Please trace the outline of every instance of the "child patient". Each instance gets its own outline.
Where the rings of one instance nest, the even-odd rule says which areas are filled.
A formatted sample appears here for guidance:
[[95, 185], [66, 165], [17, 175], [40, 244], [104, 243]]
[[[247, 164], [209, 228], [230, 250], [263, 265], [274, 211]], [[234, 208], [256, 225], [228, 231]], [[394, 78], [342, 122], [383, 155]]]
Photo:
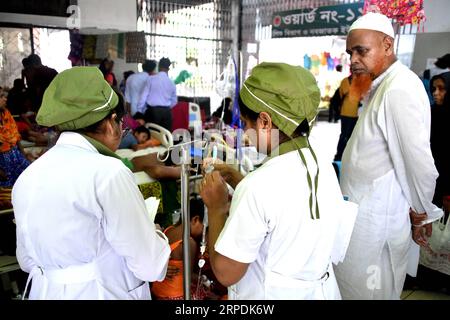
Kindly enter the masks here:
[[150, 131], [144, 126], [140, 126], [133, 130], [133, 132], [129, 131], [123, 136], [120, 144], [118, 149], [132, 149], [135, 151], [143, 149], [150, 147], [154, 147], [159, 145], [162, 143], [156, 139], [151, 137]]
[[[164, 232], [168, 238], [171, 250], [169, 262], [169, 270], [177, 270], [174, 272], [169, 272], [173, 275], [166, 275], [166, 278], [161, 282], [153, 282], [151, 288], [152, 298], [162, 300], [184, 300], [183, 281], [183, 258], [182, 241], [183, 228], [181, 218], [176, 224], [165, 229]], [[190, 245], [192, 278], [191, 293], [192, 299], [197, 300], [203, 299], [204, 290], [201, 291], [202, 296], [196, 295], [197, 273], [194, 269], [199, 251], [199, 242], [201, 239], [203, 229], [204, 207], [203, 202], [198, 199], [190, 199], [190, 226], [191, 236], [189, 241]]]

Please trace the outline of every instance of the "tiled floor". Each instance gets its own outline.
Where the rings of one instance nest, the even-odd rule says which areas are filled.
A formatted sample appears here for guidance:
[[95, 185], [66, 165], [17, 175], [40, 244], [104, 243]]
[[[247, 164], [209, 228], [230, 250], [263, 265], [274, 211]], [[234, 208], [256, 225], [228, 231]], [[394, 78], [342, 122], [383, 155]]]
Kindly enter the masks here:
[[450, 300], [450, 295], [445, 293], [428, 291], [418, 290], [404, 290], [401, 296], [402, 301], [403, 300]]

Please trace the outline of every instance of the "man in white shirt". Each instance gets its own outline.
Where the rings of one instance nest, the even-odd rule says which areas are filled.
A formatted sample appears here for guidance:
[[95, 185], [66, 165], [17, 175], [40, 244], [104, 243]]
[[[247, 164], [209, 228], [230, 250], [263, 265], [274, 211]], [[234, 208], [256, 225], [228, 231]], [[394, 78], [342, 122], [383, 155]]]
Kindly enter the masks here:
[[143, 71], [132, 75], [127, 79], [125, 93], [125, 99], [127, 106], [127, 108], [130, 112], [133, 117], [137, 112], [144, 114], [145, 110], [144, 108], [139, 108], [138, 104], [142, 93], [145, 88], [147, 81], [150, 76], [155, 74], [156, 64], [156, 60], [145, 60], [142, 66]]
[[167, 58], [161, 58], [158, 64], [158, 68], [159, 72], [155, 75], [147, 79], [146, 85], [142, 93], [138, 104], [138, 108], [146, 111], [144, 112], [146, 122], [154, 123], [160, 125], [170, 131], [172, 130], [172, 117], [171, 108], [174, 107], [177, 102], [176, 86], [172, 80], [168, 77], [168, 73], [171, 63], [171, 61]]
[[427, 239], [431, 234], [431, 223], [441, 217], [443, 213], [432, 202], [437, 175], [430, 148], [430, 108], [427, 95], [419, 78], [396, 58], [394, 52], [394, 31], [388, 17], [378, 13], [369, 13], [359, 18], [351, 27], [347, 40], [347, 51], [351, 57], [351, 69], [353, 77], [350, 92], [357, 99], [362, 98], [363, 110], [342, 156], [341, 187], [343, 195], [359, 205], [358, 216], [344, 262], [336, 267], [336, 275], [343, 299], [399, 299], [407, 272], [414, 276], [418, 265], [419, 245], [427, 246]]

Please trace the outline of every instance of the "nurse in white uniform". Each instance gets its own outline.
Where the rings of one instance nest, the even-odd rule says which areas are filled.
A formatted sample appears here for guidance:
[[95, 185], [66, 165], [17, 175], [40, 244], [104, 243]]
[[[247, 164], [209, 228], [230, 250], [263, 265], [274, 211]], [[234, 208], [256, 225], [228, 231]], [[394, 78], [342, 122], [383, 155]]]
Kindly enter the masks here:
[[17, 229], [17, 257], [22, 270], [30, 274], [27, 287], [32, 279], [29, 299], [151, 299], [148, 281], [162, 280], [165, 276], [170, 250], [167, 240], [158, 233], [146, 210], [143, 198], [134, 180], [133, 174], [114, 153], [122, 139], [121, 118], [124, 113], [123, 102], [103, 78], [101, 72], [96, 67], [75, 67], [58, 74], [45, 92], [42, 105], [37, 116], [37, 123], [46, 126], [56, 126], [62, 132], [55, 146], [29, 166], [18, 179], [13, 189], [13, 203]]
[[208, 208], [210, 249], [210, 261], [217, 279], [228, 288], [228, 299], [341, 299], [333, 270], [333, 264], [343, 260], [356, 216], [357, 206], [343, 199], [334, 170], [329, 162], [322, 163], [321, 158], [316, 156], [307, 138], [316, 116], [320, 98], [320, 93], [313, 75], [304, 68], [291, 66], [283, 63], [262, 63], [254, 68], [241, 89], [239, 105], [245, 128], [259, 152], [266, 152], [268, 157], [262, 166], [246, 176], [237, 186], [230, 207], [228, 203], [228, 190], [224, 180], [218, 171], [205, 175], [201, 195]]

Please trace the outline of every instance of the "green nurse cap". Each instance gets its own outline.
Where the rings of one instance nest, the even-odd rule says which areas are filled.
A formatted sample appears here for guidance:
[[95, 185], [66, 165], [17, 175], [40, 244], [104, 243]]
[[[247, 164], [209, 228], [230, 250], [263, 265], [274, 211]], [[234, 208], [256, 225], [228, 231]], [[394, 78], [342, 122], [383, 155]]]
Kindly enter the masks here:
[[119, 99], [117, 95], [111, 87], [104, 79], [103, 75], [97, 67], [74, 67], [58, 74], [49, 85], [44, 94], [42, 104], [38, 112], [36, 119], [38, 124], [49, 127], [56, 126], [62, 131], [82, 129], [91, 125], [105, 118], [109, 113], [113, 109], [117, 106]]
[[320, 100], [320, 92], [315, 79], [311, 72], [299, 66], [294, 66], [283, 63], [270, 63], [264, 62], [253, 68], [250, 76], [244, 83], [240, 92], [240, 96], [245, 105], [255, 112], [265, 112], [269, 113], [275, 125], [283, 132], [290, 137], [305, 118], [311, 126], [317, 114], [317, 110]]

